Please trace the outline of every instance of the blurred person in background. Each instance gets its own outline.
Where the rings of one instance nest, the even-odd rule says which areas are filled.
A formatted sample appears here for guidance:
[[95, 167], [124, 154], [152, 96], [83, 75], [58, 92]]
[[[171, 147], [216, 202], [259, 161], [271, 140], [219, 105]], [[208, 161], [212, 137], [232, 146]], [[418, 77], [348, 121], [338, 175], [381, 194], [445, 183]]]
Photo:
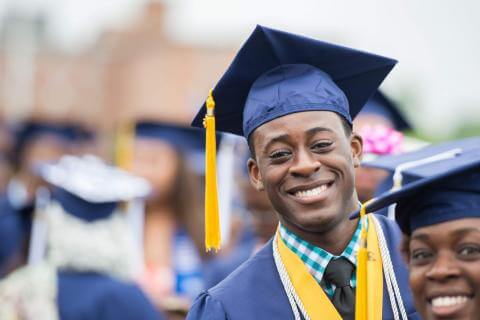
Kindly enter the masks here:
[[152, 192], [146, 202], [144, 236], [146, 273], [142, 281], [143, 286], [157, 306], [172, 313], [184, 314], [193, 298], [204, 288], [202, 269], [203, 262], [207, 257], [203, 249], [203, 218], [201, 181], [203, 166], [204, 148], [203, 135], [201, 131], [187, 127], [150, 121], [139, 121], [136, 125], [133, 152], [132, 172], [148, 180], [152, 187]]
[[242, 141], [238, 141], [235, 154], [240, 159], [235, 167], [235, 181], [238, 185], [244, 208], [240, 218], [241, 220], [241, 230], [237, 239], [232, 239], [234, 247], [223, 255], [224, 249], [205, 266], [205, 287], [210, 288], [214, 286], [225, 278], [233, 271], [245, 261], [252, 256], [265, 245], [274, 234], [278, 224], [278, 219], [276, 213], [267, 196], [264, 192], [257, 191], [251, 184], [248, 175], [247, 168], [245, 164], [248, 159], [250, 154], [247, 145]]
[[8, 183], [6, 192], [0, 199], [0, 278], [26, 262], [32, 215], [37, 188], [40, 184], [40, 179], [33, 172], [34, 167], [39, 163], [58, 160], [61, 156], [73, 152], [71, 143], [75, 140], [74, 129], [70, 124], [60, 123], [53, 123], [42, 121], [33, 120], [18, 124], [13, 130], [15, 141], [11, 158], [13, 163], [14, 173]]
[[138, 270], [139, 254], [129, 222], [128, 202], [146, 196], [149, 191], [149, 185], [145, 180], [106, 165], [99, 159], [91, 156], [80, 158], [66, 155], [57, 163], [39, 165], [36, 170], [45, 183], [42, 189], [42, 201], [37, 202], [30, 246], [30, 260], [28, 265], [12, 273], [0, 283], [0, 299], [1, 303], [0, 318], [43, 319], [51, 320], [58, 319], [74, 320], [79, 319], [163, 319], [138, 287], [133, 282]]
[[5, 193], [7, 188], [8, 183], [13, 173], [13, 164], [11, 159], [14, 145], [14, 137], [11, 126], [7, 123], [3, 122], [4, 123], [0, 122], [0, 195]]
[[[403, 152], [404, 146], [404, 138], [403, 131], [412, 130], [411, 125], [400, 112], [398, 107], [382, 93], [379, 90], [366, 104], [361, 111], [353, 121], [353, 129], [362, 137], [364, 144], [364, 152], [362, 161], [368, 161], [382, 155], [399, 154]], [[360, 202], [364, 202], [372, 198], [378, 193], [384, 191], [389, 188], [390, 180], [386, 180], [389, 176], [388, 172], [384, 170], [371, 168], [365, 168], [360, 166], [356, 171], [355, 183]]]

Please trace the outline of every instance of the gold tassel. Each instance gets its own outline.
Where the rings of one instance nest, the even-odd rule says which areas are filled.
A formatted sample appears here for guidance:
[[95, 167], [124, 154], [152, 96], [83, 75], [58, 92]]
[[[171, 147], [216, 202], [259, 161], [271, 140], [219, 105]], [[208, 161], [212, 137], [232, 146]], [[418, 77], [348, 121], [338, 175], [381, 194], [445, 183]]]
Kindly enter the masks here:
[[132, 164], [133, 151], [134, 131], [134, 124], [130, 123], [125, 123], [119, 126], [115, 139], [115, 148], [114, 152], [115, 162], [118, 167], [125, 169], [130, 169]]
[[206, 129], [206, 153], [205, 176], [205, 244], [207, 252], [212, 250], [219, 251], [221, 239], [220, 230], [219, 212], [218, 205], [218, 197], [216, 171], [216, 145], [215, 118], [214, 114], [215, 102], [213, 97], [212, 90], [210, 90], [209, 95], [206, 101], [207, 112], [204, 121], [204, 126]]
[[360, 236], [360, 245], [357, 257], [357, 284], [356, 293], [355, 316], [355, 320], [367, 320], [368, 316], [368, 312], [367, 308], [368, 304], [367, 298], [368, 294], [367, 285], [368, 276], [367, 269], [368, 254], [367, 245], [367, 228], [365, 227], [366, 219], [366, 207], [369, 201], [361, 205], [360, 214], [360, 218], [359, 223], [362, 223], [361, 231]]

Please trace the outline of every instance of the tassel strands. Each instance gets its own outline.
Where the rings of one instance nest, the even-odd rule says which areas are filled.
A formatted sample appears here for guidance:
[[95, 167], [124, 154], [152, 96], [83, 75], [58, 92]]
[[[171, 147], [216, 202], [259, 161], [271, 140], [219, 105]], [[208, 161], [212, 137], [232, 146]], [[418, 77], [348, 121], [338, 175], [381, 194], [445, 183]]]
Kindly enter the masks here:
[[206, 130], [206, 147], [205, 182], [205, 245], [207, 252], [213, 249], [213, 250], [218, 251], [220, 247], [221, 238], [220, 231], [218, 196], [216, 170], [216, 143], [215, 120], [214, 110], [215, 106], [215, 103], [211, 89], [209, 95], [206, 101], [207, 112], [204, 121], [204, 126]]
[[367, 268], [368, 255], [367, 244], [367, 231], [365, 222], [366, 216], [366, 207], [367, 203], [361, 205], [360, 214], [360, 219], [359, 223], [362, 223], [362, 226], [360, 236], [360, 247], [358, 252], [357, 261], [357, 285], [356, 292], [355, 315], [356, 320], [368, 320], [368, 290], [367, 281], [368, 277]]

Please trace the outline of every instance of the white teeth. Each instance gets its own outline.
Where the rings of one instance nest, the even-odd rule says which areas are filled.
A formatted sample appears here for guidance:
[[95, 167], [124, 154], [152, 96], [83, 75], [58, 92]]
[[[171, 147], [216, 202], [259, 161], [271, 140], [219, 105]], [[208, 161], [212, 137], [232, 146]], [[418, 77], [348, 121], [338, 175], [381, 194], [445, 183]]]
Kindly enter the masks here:
[[468, 299], [468, 297], [464, 296], [447, 296], [443, 297], [439, 297], [432, 299], [432, 303], [431, 301], [433, 307], [448, 307], [461, 304], [466, 303]]
[[325, 191], [325, 190], [329, 187], [325, 184], [316, 188], [308, 190], [300, 191], [299, 191], [294, 194], [296, 197], [303, 198], [312, 197], [316, 196]]

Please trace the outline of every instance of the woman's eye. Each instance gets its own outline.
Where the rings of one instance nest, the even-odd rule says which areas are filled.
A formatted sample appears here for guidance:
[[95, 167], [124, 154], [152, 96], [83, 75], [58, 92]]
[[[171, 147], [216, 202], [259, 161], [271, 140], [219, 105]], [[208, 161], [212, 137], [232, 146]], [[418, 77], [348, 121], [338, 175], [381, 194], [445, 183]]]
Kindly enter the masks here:
[[420, 263], [425, 261], [429, 259], [433, 256], [433, 253], [431, 251], [423, 249], [419, 250], [416, 250], [412, 251], [411, 256], [411, 260], [414, 262]]
[[461, 256], [468, 256], [479, 255], [480, 253], [480, 246], [476, 245], [467, 245], [463, 246], [459, 249], [458, 254]]

